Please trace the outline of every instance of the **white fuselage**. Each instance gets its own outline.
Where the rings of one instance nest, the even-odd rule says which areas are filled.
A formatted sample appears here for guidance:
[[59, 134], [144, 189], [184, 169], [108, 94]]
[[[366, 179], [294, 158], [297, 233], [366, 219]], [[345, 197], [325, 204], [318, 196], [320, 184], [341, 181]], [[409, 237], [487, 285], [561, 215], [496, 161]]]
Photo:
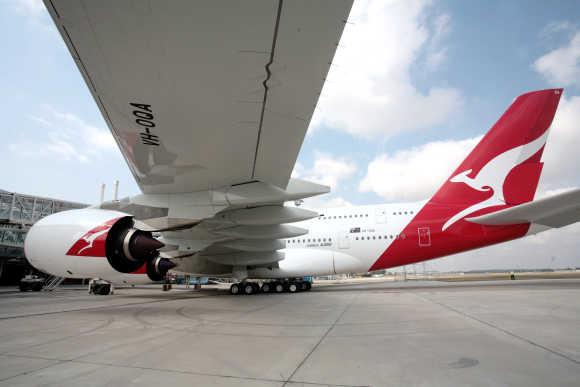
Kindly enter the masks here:
[[250, 276], [259, 278], [263, 277], [270, 278], [309, 275], [326, 275], [367, 272], [372, 265], [394, 240], [406, 237], [400, 233], [425, 203], [417, 202], [415, 203], [403, 203], [342, 207], [317, 210], [320, 215], [316, 218], [295, 224], [309, 230], [308, 234], [286, 240], [285, 259], [279, 262], [279, 269], [274, 268], [270, 270], [261, 268], [249, 272]]

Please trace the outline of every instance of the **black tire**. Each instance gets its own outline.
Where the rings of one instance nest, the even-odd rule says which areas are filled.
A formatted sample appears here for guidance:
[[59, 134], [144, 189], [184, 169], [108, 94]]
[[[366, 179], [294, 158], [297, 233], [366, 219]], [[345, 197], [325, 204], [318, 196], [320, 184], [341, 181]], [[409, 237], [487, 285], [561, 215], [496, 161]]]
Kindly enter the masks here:
[[275, 293], [280, 293], [284, 292], [285, 289], [283, 284], [279, 282], [275, 282], [273, 286], [273, 289]]
[[272, 287], [271, 287], [270, 283], [263, 283], [261, 289], [262, 293], [270, 293], [272, 291]]
[[287, 291], [290, 293], [294, 293], [298, 292], [300, 288], [298, 283], [293, 282], [289, 282], [287, 286]]
[[38, 292], [41, 291], [43, 286], [40, 284], [36, 285], [34, 285], [32, 289], [34, 292]]
[[255, 289], [254, 284], [250, 283], [247, 283], [242, 286], [242, 290], [243, 294], [248, 295], [254, 294], [255, 293]]
[[109, 295], [111, 291], [111, 285], [109, 284], [103, 283], [101, 284], [95, 284], [93, 288], [93, 293], [97, 295]]
[[230, 292], [232, 295], [236, 295], [240, 294], [240, 285], [235, 283], [230, 286]]

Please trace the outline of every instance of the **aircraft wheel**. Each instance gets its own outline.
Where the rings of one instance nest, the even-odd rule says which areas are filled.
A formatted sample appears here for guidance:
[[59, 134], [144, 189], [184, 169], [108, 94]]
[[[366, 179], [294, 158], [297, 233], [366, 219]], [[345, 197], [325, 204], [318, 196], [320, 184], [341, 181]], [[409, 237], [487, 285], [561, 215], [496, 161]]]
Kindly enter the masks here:
[[294, 282], [290, 282], [287, 286], [287, 291], [290, 293], [296, 293], [299, 289], [299, 288], [298, 284]]
[[282, 293], [284, 291], [284, 287], [282, 283], [278, 282], [275, 282], [274, 287], [274, 291], [277, 293]]
[[261, 289], [262, 293], [270, 293], [272, 291], [272, 287], [271, 287], [270, 283], [266, 282], [267, 283], [263, 283]]
[[246, 295], [249, 295], [254, 294], [255, 290], [255, 288], [253, 284], [251, 283], [247, 283], [242, 286], [243, 293]]
[[240, 285], [236, 283], [235, 283], [230, 286], [230, 292], [232, 295], [236, 295], [240, 293]]

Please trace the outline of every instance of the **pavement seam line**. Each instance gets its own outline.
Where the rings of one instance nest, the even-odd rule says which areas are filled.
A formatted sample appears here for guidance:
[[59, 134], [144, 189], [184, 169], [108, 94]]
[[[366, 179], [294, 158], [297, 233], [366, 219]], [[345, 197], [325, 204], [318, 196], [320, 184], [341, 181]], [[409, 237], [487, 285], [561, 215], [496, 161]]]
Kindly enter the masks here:
[[357, 295], [352, 297], [350, 301], [326, 331], [315, 345], [308, 353], [298, 365], [294, 370], [290, 376], [286, 379], [282, 387], [286, 387], [290, 383], [302, 383], [300, 382], [292, 382], [290, 381], [297, 372], [309, 358], [319, 346], [322, 342], [328, 335], [345, 313], [359, 296]]
[[[170, 373], [174, 373], [201, 376], [206, 376], [222, 378], [271, 382], [286, 382], [282, 379], [274, 379], [228, 375], [208, 373], [201, 372], [159, 368], [130, 365], [123, 365], [111, 363], [87, 361], [72, 359], [53, 359], [39, 356], [19, 355], [2, 355], [12, 357], [32, 359], [51, 360], [56, 362], [56, 363], [25, 372], [0, 380], [1, 381], [5, 381], [14, 378], [46, 369], [58, 365], [66, 363], [75, 363], [118, 368], [124, 368], [145, 370]], [[299, 383], [311, 385], [346, 387], [357, 387], [359, 386], [347, 385], [341, 385], [311, 382], [289, 382], [292, 383]]]
[[509, 331], [494, 324], [461, 311], [448, 305], [428, 298], [417, 294], [418, 297], [431, 302], [479, 323], [487, 326], [497, 330], [509, 336], [541, 349], [571, 362], [577, 365], [580, 365], [580, 361], [574, 359], [565, 354], [538, 343]]
[[229, 296], [229, 294], [213, 294], [211, 295], [204, 295], [193, 297], [183, 297], [183, 296], [170, 299], [159, 300], [138, 302], [116, 305], [106, 305], [82, 308], [79, 308], [38, 313], [34, 313], [21, 315], [7, 316], [0, 317], [0, 321], [5, 320], [42, 316], [83, 311], [92, 310], [119, 308], [136, 305], [142, 305], [158, 303], [178, 301], [181, 300], [192, 300], [196, 299], [223, 296]]

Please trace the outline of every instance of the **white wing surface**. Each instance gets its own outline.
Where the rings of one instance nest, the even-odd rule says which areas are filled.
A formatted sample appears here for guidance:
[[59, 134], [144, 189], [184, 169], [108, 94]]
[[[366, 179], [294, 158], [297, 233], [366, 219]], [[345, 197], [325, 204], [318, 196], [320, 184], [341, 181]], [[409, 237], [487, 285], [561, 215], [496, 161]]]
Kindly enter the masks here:
[[194, 192], [254, 181], [269, 183], [285, 189], [352, 4], [350, 0], [283, 1], [257, 0], [238, 1], [212, 0], [192, 1], [90, 0], [45, 0], [45, 4], [67, 45], [142, 191], [151, 194]]

